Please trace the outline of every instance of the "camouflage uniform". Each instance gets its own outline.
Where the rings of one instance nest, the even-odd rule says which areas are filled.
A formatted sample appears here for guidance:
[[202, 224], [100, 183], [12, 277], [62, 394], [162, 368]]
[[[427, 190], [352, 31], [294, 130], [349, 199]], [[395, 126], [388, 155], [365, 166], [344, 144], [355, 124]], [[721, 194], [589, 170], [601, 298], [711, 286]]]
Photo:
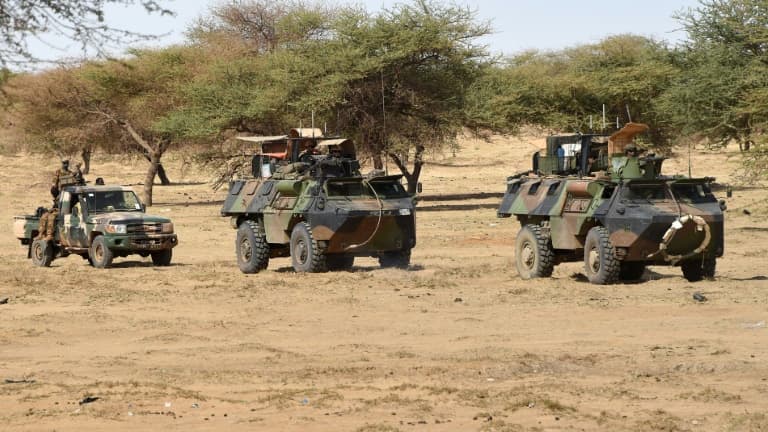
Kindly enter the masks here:
[[41, 215], [39, 222], [38, 229], [38, 233], [37, 239], [40, 239], [50, 241], [54, 241], [54, 236], [56, 224], [56, 218], [58, 215], [58, 204], [56, 200], [54, 200], [54, 204], [52, 208]]
[[51, 189], [51, 193], [54, 198], [58, 197], [59, 192], [64, 185], [74, 184], [75, 174], [69, 170], [69, 160], [63, 160], [61, 168], [57, 169], [54, 173], [52, 180]]

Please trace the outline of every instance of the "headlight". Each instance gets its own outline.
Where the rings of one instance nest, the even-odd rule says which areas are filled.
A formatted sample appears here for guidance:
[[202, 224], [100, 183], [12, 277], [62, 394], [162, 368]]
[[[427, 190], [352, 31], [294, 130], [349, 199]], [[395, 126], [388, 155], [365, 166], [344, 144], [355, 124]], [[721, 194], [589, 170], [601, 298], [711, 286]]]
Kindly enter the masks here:
[[169, 234], [174, 232], [174, 227], [172, 222], [167, 222], [169, 223], [163, 223], [162, 226], [162, 233], [164, 233]]
[[109, 224], [106, 226], [106, 230], [108, 233], [119, 234], [126, 234], [127, 232], [127, 226], [124, 224]]
[[406, 208], [402, 209], [399, 209], [399, 214], [402, 216], [406, 216], [411, 214], [411, 210]]

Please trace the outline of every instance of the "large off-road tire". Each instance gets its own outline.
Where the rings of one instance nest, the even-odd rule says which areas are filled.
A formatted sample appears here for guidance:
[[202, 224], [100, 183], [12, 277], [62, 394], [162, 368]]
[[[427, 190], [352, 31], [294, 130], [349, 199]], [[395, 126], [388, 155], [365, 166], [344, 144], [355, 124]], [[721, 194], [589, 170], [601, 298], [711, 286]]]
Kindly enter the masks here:
[[522, 279], [527, 279], [547, 277], [551, 276], [554, 266], [554, 254], [550, 245], [549, 239], [543, 235], [539, 226], [530, 224], [522, 227], [518, 233], [515, 242], [515, 262], [518, 273]]
[[343, 270], [347, 270], [351, 269], [354, 263], [355, 258], [353, 255], [337, 254], [326, 255], [326, 266], [328, 270], [333, 271]]
[[33, 241], [31, 248], [31, 259], [34, 265], [44, 267], [49, 267], [54, 259], [54, 248], [52, 243], [46, 240], [38, 239]]
[[382, 268], [394, 268], [407, 269], [410, 264], [411, 254], [411, 250], [405, 250], [390, 252], [385, 252], [381, 253], [378, 257], [379, 263]]
[[291, 235], [290, 244], [290, 253], [293, 267], [296, 272], [309, 272], [314, 273], [327, 271], [327, 264], [325, 251], [313, 237], [311, 228], [307, 222], [300, 222], [294, 228]]
[[584, 253], [585, 271], [587, 277], [591, 283], [603, 285], [614, 283], [618, 278], [621, 270], [620, 261], [615, 257], [614, 248], [610, 240], [609, 234], [607, 229], [600, 226], [592, 228], [588, 233], [585, 244]]
[[247, 220], [241, 223], [237, 231], [236, 242], [236, 252], [238, 265], [241, 271], [247, 274], [256, 273], [267, 268], [269, 261], [269, 245], [267, 242], [266, 236], [260, 224], [255, 221]]
[[703, 258], [705, 259], [697, 258], [699, 259], [689, 260], [681, 262], [681, 268], [684, 276], [688, 281], [693, 282], [700, 281], [705, 278], [710, 279], [714, 278], [716, 266], [716, 258]]
[[628, 262], [622, 261], [620, 264], [620, 268], [619, 277], [621, 280], [630, 281], [640, 280], [644, 274], [646, 266], [645, 262], [639, 261], [632, 261]]
[[89, 249], [89, 253], [93, 266], [97, 268], [106, 268], [110, 266], [114, 257], [112, 252], [106, 245], [103, 235], [97, 235], [93, 240]]
[[154, 266], [170, 266], [172, 259], [172, 249], [167, 249], [151, 253], [151, 258]]

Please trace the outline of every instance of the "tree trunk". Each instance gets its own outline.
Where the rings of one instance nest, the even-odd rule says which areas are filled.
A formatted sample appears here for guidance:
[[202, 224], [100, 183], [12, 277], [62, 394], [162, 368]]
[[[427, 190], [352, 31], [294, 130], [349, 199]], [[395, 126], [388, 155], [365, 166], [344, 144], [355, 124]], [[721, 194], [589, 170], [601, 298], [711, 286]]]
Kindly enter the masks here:
[[82, 171], [81, 169], [82, 174], [86, 175], [89, 174], [92, 151], [90, 148], [83, 148], [81, 152], [81, 156], [83, 161], [83, 166]]
[[419, 180], [423, 164], [423, 153], [425, 149], [424, 146], [418, 145], [414, 156], [414, 160], [413, 171], [410, 173], [407, 167], [399, 156], [393, 153], [388, 153], [407, 181], [407, 192], [412, 195], [417, 194]]
[[372, 157], [374, 169], [379, 170], [383, 170], [384, 166], [382, 158], [380, 154], [374, 154]]
[[158, 176], [160, 179], [161, 183], [163, 186], [167, 186], [171, 184], [171, 183], [167, 176], [163, 166], [160, 162], [158, 168]]
[[[171, 183], [166, 173], [162, 164], [158, 159], [157, 166], [157, 175], [160, 180], [161, 185], [166, 186], [170, 185]], [[145, 158], [148, 162], [152, 163], [152, 159], [148, 152], [144, 151], [143, 154]]]
[[153, 190], [154, 180], [160, 166], [160, 162], [161, 154], [158, 152], [153, 152], [147, 156], [149, 156], [150, 163], [145, 177], [143, 189], [143, 201], [147, 206], [151, 206], [153, 203]]

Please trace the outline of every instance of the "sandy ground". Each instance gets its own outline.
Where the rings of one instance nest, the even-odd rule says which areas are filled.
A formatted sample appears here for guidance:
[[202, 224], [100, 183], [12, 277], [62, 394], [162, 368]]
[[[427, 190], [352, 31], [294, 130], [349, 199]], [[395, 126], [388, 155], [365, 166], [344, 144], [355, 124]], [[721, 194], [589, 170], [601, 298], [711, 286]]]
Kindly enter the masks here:
[[[37, 167], [56, 168], [56, 160], [25, 155], [0, 155], [0, 217], [4, 228], [0, 240], [0, 298], [10, 298], [0, 306], [0, 429], [4, 431], [266, 430], [337, 431], [513, 431], [524, 430], [739, 431], [768, 429], [768, 220], [768, 192], [764, 187], [736, 187], [726, 218], [726, 255], [718, 263], [717, 280], [689, 284], [677, 268], [651, 267], [642, 283], [594, 286], [582, 281], [580, 263], [558, 265], [551, 279], [522, 281], [514, 270], [513, 241], [519, 227], [514, 220], [495, 218], [506, 176], [528, 167], [530, 152], [544, 141], [496, 138], [493, 143], [465, 140], [457, 154], [432, 155], [423, 177], [424, 193], [417, 213], [418, 239], [410, 270], [379, 269], [374, 259], [358, 259], [353, 271], [310, 275], [293, 273], [288, 259], [273, 259], [267, 272], [245, 276], [236, 268], [233, 231], [218, 213], [225, 192], [212, 193], [205, 176], [172, 156], [165, 162], [175, 186], [156, 188], [156, 204], [148, 211], [173, 218], [180, 239], [171, 268], [154, 268], [148, 258], [118, 258], [113, 268], [98, 271], [76, 256], [54, 261], [52, 268], [34, 268], [11, 233], [12, 215], [27, 213], [48, 202], [47, 179]], [[693, 174], [714, 176], [727, 183], [736, 165], [735, 153], [695, 156]], [[96, 159], [90, 178], [103, 175], [109, 182], [138, 183], [146, 167]], [[665, 172], [687, 172], [686, 160], [671, 160]], [[710, 299], [702, 304], [691, 299], [696, 290]]]

